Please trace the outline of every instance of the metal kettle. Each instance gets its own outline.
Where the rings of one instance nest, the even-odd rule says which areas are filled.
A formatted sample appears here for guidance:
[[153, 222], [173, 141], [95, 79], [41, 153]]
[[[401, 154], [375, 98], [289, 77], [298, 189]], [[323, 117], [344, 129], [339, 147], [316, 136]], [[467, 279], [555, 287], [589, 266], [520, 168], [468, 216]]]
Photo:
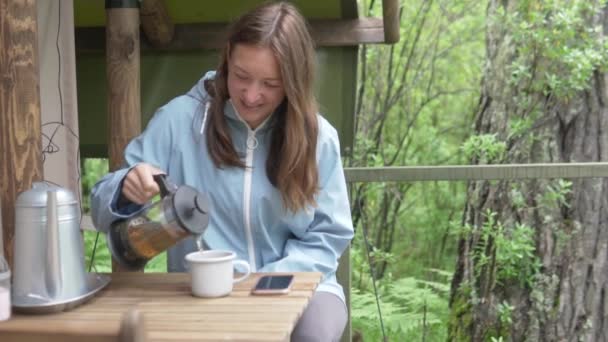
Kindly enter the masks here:
[[38, 303], [67, 300], [80, 297], [88, 291], [82, 239], [80, 232], [80, 209], [77, 200], [71, 192], [62, 188], [42, 182], [35, 182], [30, 190], [20, 193], [16, 201], [13, 296], [15, 305], [25, 302]]
[[165, 174], [153, 175], [160, 189], [160, 199], [146, 206], [136, 215], [127, 219], [122, 219], [112, 223], [106, 236], [109, 249], [115, 260], [124, 267], [130, 270], [141, 270], [149, 260], [185, 238], [192, 236], [201, 236], [209, 223], [209, 202], [206, 195], [187, 185], [177, 186], [170, 181]]

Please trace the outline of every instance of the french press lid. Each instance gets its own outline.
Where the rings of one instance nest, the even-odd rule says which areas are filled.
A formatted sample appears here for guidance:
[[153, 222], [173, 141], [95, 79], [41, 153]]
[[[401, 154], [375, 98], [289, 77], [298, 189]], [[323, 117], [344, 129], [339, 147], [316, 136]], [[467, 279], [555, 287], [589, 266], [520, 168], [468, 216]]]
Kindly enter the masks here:
[[179, 187], [175, 192], [173, 204], [178, 221], [181, 226], [193, 234], [202, 234], [205, 230], [209, 221], [209, 202], [207, 196], [203, 193], [189, 186], [185, 185]]
[[[188, 185], [183, 185], [178, 187], [173, 193], [173, 209], [179, 225], [193, 234], [202, 234], [205, 230], [209, 221], [209, 201], [207, 196], [203, 193]], [[159, 185], [162, 198], [171, 193], [170, 189], [175, 189], [176, 185], [170, 184], [165, 174], [154, 175], [155, 180]]]

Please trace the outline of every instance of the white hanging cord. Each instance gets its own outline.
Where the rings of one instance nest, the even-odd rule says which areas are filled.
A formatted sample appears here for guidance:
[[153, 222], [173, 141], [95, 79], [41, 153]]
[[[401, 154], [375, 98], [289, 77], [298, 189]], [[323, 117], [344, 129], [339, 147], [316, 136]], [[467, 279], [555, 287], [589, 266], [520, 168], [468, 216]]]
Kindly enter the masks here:
[[203, 134], [206, 121], [208, 112], [210, 106], [210, 102], [208, 101], [205, 106], [205, 110], [203, 115], [202, 122], [199, 134], [201, 135]]

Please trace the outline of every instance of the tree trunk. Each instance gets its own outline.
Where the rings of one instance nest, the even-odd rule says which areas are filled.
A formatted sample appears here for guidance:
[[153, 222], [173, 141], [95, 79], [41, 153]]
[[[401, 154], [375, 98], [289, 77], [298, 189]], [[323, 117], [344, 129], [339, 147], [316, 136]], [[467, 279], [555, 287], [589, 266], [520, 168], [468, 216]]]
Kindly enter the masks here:
[[[452, 285], [451, 316], [449, 327], [450, 340], [483, 341], [502, 336], [505, 341], [608, 341], [607, 288], [608, 268], [608, 183], [605, 179], [572, 180], [571, 186], [556, 180], [516, 182], [472, 182], [469, 186], [467, 203], [463, 216], [464, 232], [459, 244], [459, 258]], [[554, 62], [536, 51], [530, 51], [530, 79], [513, 84], [513, 70], [509, 66], [523, 54], [519, 42], [499, 21], [490, 21], [487, 28], [487, 60], [475, 130], [478, 135], [495, 134], [498, 141], [505, 142], [505, 152], [499, 157], [473, 157], [473, 163], [595, 162], [608, 160], [608, 95], [606, 87], [608, 76], [597, 67], [587, 81], [588, 88], [569, 93], [557, 93], [556, 88], [534, 86], [544, 75], [544, 68]], [[508, 0], [489, 0], [488, 19], [503, 11], [508, 14], [520, 11], [524, 1]], [[517, 229], [518, 225], [532, 227], [532, 257], [526, 258], [523, 250], [513, 252], [513, 248], [525, 245]], [[605, 8], [586, 17], [589, 27], [599, 26], [608, 31]], [[531, 124], [525, 135], [514, 132], [513, 123], [527, 118]], [[509, 265], [518, 265], [517, 274], [509, 274]]]

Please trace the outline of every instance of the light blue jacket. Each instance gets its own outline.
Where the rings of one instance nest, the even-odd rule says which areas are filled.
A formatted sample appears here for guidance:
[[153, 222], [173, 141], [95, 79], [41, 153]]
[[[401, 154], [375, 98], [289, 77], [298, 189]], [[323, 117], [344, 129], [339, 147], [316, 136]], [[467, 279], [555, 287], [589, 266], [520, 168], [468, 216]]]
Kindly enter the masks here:
[[[125, 151], [126, 167], [107, 175], [96, 184], [92, 192], [92, 218], [98, 230], [105, 232], [113, 221], [136, 214], [142, 207], [132, 204], [118, 211], [116, 204], [120, 193], [120, 185], [127, 172], [138, 163], [146, 162], [167, 172], [169, 178], [178, 185], [187, 184], [207, 193], [211, 203], [210, 222], [202, 238], [209, 248], [233, 250], [240, 259], [248, 260], [254, 271], [262, 272], [317, 271], [324, 275], [318, 290], [334, 293], [344, 300], [343, 288], [337, 283], [335, 275], [338, 259], [354, 235], [346, 185], [341, 162], [338, 136], [336, 130], [322, 117], [318, 115], [319, 127], [317, 157], [320, 190], [317, 199], [317, 206], [302, 210], [294, 214], [284, 209], [279, 191], [268, 181], [265, 165], [269, 149], [273, 119], [272, 115], [255, 130], [251, 130], [229, 101], [225, 105], [225, 113], [235, 149], [252, 168], [217, 168], [209, 156], [202, 128], [206, 121], [205, 114], [209, 97], [203, 85], [203, 80], [214, 77], [214, 72], [209, 72], [185, 95], [175, 98], [157, 111], [142, 134], [130, 142]], [[168, 271], [186, 271], [184, 255], [196, 249], [194, 240], [190, 237], [168, 251]]]

